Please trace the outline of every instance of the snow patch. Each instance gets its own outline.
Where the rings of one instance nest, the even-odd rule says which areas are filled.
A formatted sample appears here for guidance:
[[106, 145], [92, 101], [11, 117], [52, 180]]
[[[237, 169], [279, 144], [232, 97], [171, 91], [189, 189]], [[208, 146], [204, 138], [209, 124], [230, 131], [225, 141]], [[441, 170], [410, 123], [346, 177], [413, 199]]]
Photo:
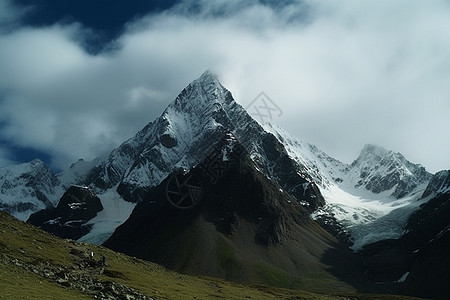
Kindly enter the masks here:
[[399, 283], [404, 283], [409, 275], [410, 273], [411, 272], [407, 272], [401, 276], [396, 282]]
[[117, 186], [98, 196], [100, 199], [104, 209], [97, 214], [97, 216], [90, 220], [86, 225], [94, 225], [89, 233], [79, 239], [81, 241], [99, 245], [103, 243], [114, 233], [115, 229], [127, 220], [131, 214], [136, 204], [125, 201], [116, 191]]

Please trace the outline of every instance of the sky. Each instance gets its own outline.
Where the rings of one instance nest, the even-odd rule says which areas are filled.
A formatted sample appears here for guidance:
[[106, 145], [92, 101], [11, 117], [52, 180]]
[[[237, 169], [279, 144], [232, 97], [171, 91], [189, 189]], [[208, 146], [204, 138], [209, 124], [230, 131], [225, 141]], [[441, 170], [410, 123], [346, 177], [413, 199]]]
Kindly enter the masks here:
[[255, 99], [262, 91], [280, 111], [270, 121], [282, 127], [300, 140], [312, 143], [330, 155], [348, 164], [355, 159], [365, 144], [375, 144], [402, 154], [412, 162], [421, 164], [432, 173], [450, 168], [450, 54], [450, 1], [446, 0], [350, 0], [254, 1], [250, 0], [112, 1], [0, 0], [0, 167], [40, 158], [55, 170], [62, 170], [80, 158], [90, 160], [108, 153], [157, 117], [186, 85], [208, 69], [217, 74], [223, 85], [231, 91], [236, 101], [250, 110]]

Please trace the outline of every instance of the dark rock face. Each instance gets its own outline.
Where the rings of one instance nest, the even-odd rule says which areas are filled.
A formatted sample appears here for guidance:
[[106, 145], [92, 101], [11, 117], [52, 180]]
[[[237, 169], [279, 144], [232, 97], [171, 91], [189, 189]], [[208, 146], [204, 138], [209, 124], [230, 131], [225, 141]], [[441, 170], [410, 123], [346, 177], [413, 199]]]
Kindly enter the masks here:
[[104, 210], [99, 198], [91, 191], [87, 188], [75, 186], [71, 186], [62, 197], [56, 208], [43, 210], [31, 215], [28, 222], [60, 237], [65, 238], [77, 239], [89, 232], [90, 226], [85, 225], [88, 221], [96, 216], [99, 211]]
[[167, 148], [172, 148], [176, 146], [177, 144], [177, 140], [169, 134], [165, 134], [160, 137], [160, 141], [163, 146]]
[[365, 246], [361, 252], [365, 261], [368, 275], [371, 280], [391, 284], [407, 274], [403, 283], [395, 283], [404, 293], [415, 296], [437, 299], [448, 299], [448, 278], [450, 278], [450, 258], [448, 254], [450, 250], [450, 191], [446, 187], [448, 183], [448, 170], [435, 175], [423, 196], [430, 196], [433, 190], [435, 196], [410, 216], [403, 236], [396, 240], [386, 240]]
[[[283, 248], [298, 234], [298, 228], [312, 226], [330, 238], [319, 226], [310, 220], [308, 211], [289, 194], [281, 191], [279, 187], [255, 169], [253, 162], [242, 145], [236, 143], [220, 166], [207, 161], [187, 173], [174, 173], [142, 197], [143, 201], [138, 204], [128, 220], [122, 224], [104, 245], [114, 250], [153, 261], [173, 269], [196, 274], [211, 275], [233, 279], [245, 277], [251, 264], [238, 255], [231, 263], [236, 264], [236, 270], [229, 270], [231, 265], [222, 263], [223, 248], [231, 247], [240, 251], [251, 251], [243, 249], [249, 248], [253, 251], [268, 251], [268, 247], [277, 247], [278, 251], [288, 254], [290, 247]], [[180, 188], [180, 194], [185, 195], [187, 200], [172, 200], [174, 177], [179, 185], [183, 182], [189, 182], [184, 192]], [[220, 168], [221, 172], [216, 181], [209, 173]], [[196, 202], [192, 207], [175, 207], [174, 203], [182, 206]], [[219, 150], [218, 156], [222, 156], [224, 152]], [[227, 246], [230, 241], [234, 241], [232, 246]], [[262, 258], [253, 256], [254, 261]], [[207, 253], [208, 258], [201, 256]], [[195, 195], [200, 195], [198, 200]]]

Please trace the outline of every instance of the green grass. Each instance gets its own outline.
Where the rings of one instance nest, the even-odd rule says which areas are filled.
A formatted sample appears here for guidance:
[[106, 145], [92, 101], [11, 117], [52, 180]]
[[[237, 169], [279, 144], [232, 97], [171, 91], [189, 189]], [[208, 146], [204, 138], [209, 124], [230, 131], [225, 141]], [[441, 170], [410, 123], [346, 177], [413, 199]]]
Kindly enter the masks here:
[[[107, 266], [104, 273], [99, 278], [103, 281], [113, 281], [124, 284], [140, 291], [150, 297], [161, 299], [254, 299], [262, 300], [269, 299], [302, 299], [306, 300], [355, 299], [383, 299], [387, 300], [414, 299], [401, 296], [377, 295], [359, 295], [352, 294], [341, 296], [331, 295], [272, 287], [260, 285], [248, 286], [213, 278], [183, 275], [166, 269], [158, 265], [118, 253], [103, 247], [60, 239], [25, 223], [16, 220], [0, 211], [0, 299], [91, 299], [93, 298], [75, 289], [66, 288], [15, 265], [8, 263], [8, 259], [13, 258], [28, 264], [37, 264], [45, 262], [60, 266], [73, 266], [74, 262], [69, 253], [71, 249], [75, 248], [87, 254], [93, 250], [97, 259], [105, 254]], [[290, 279], [281, 272], [270, 268], [264, 265], [260, 265], [255, 268], [264, 277], [275, 285], [284, 286]], [[218, 256], [221, 264], [225, 267], [231, 266], [235, 263], [232, 248], [223, 240], [219, 240], [217, 246]]]

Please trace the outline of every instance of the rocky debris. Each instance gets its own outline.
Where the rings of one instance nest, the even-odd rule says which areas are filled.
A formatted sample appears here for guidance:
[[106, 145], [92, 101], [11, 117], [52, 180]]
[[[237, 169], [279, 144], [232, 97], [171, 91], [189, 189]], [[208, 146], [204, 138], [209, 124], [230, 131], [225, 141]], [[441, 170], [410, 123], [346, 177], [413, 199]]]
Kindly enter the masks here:
[[89, 220], [96, 216], [99, 211], [103, 210], [103, 207], [99, 198], [89, 189], [85, 187], [75, 186], [71, 186], [63, 195], [56, 208], [42, 210], [31, 215], [28, 222], [46, 231], [63, 238], [78, 239], [91, 230], [86, 224]]
[[71, 266], [60, 266], [54, 265], [49, 262], [42, 262], [34, 264], [26, 263], [5, 254], [0, 254], [0, 263], [5, 264], [11, 264], [31, 272], [65, 287], [82, 291], [84, 293], [91, 295], [96, 299], [109, 300], [109, 299], [132, 300], [152, 300], [157, 298], [151, 298], [136, 290], [126, 285], [111, 281], [102, 281], [97, 277], [105, 271], [105, 268], [100, 261], [95, 261], [90, 259], [88, 254], [83, 251], [76, 248], [72, 248], [70, 253], [76, 265]]

